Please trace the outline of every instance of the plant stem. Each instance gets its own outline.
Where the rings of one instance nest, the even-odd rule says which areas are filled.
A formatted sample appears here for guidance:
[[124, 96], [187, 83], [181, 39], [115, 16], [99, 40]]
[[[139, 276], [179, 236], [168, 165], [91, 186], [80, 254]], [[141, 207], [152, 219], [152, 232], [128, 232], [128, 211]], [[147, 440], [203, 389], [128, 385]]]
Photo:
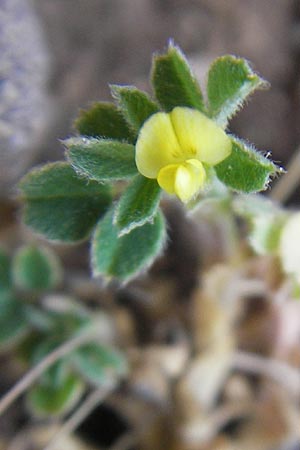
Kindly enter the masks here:
[[60, 359], [75, 349], [92, 340], [98, 335], [94, 330], [89, 330], [88, 332], [77, 335], [54, 350], [50, 353], [34, 367], [21, 378], [0, 400], [0, 415], [22, 394], [51, 366]]

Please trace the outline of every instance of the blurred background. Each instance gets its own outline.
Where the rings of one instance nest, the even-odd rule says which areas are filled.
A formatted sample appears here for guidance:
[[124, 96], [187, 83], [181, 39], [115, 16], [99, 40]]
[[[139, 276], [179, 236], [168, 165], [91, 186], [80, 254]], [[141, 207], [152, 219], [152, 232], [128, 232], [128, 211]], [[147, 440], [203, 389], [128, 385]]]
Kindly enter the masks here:
[[[169, 243], [166, 255], [157, 262], [148, 276], [119, 289], [114, 286], [105, 288], [90, 278], [88, 263], [88, 246], [55, 248], [64, 263], [66, 279], [61, 288], [63, 295], [70, 295], [109, 311], [114, 320], [114, 331], [133, 365], [129, 380], [84, 423], [78, 434], [57, 445], [54, 449], [91, 450], [300, 450], [300, 308], [284, 285], [284, 277], [273, 259], [255, 258], [249, 250], [242, 262], [232, 264], [232, 253], [222, 218], [212, 223], [200, 217], [191, 222], [176, 203], [165, 203], [165, 211], [169, 224]], [[14, 200], [17, 181], [34, 165], [63, 158], [63, 148], [60, 141], [73, 133], [72, 124], [80, 108], [86, 108], [93, 101], [110, 99], [108, 83], [131, 84], [146, 90], [150, 89], [148, 77], [153, 52], [163, 52], [172, 38], [186, 54], [203, 87], [210, 62], [216, 57], [228, 53], [249, 59], [255, 71], [271, 83], [270, 91], [258, 91], [230, 125], [230, 131], [253, 143], [264, 152], [271, 151], [274, 160], [286, 164], [300, 143], [300, 1], [291, 0], [0, 0], [0, 242], [11, 254], [21, 243], [37, 239], [28, 231], [20, 227], [19, 206]], [[42, 450], [53, 434], [50, 423], [31, 419], [21, 400], [15, 408], [11, 408], [0, 426], [0, 450]], [[12, 361], [14, 355], [8, 352], [1, 355], [1, 364], [7, 368], [1, 376], [1, 391], [5, 392], [25, 371]], [[58, 419], [49, 421], [55, 432], [62, 424]], [[284, 365], [272, 365], [273, 358], [280, 360]]]

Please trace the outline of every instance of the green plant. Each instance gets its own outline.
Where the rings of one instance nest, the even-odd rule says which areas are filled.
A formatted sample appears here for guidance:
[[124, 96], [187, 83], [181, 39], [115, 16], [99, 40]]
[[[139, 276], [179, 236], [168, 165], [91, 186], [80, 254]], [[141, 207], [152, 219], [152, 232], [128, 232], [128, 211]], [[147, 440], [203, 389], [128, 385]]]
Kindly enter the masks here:
[[24, 220], [26, 224], [49, 239], [67, 242], [75, 242], [87, 238], [92, 234], [91, 258], [93, 273], [108, 279], [114, 277], [126, 281], [145, 270], [162, 251], [166, 241], [166, 227], [164, 215], [159, 206], [162, 193], [174, 194], [190, 208], [209, 197], [220, 183], [228, 190], [248, 194], [266, 189], [272, 176], [276, 175], [281, 169], [247, 143], [225, 132], [230, 119], [243, 105], [248, 96], [258, 89], [265, 88], [268, 84], [254, 72], [245, 60], [231, 56], [224, 56], [215, 60], [210, 67], [207, 78], [206, 100], [182, 52], [171, 43], [165, 54], [153, 56], [151, 75], [154, 98], [132, 86], [110, 86], [115, 103], [96, 102], [89, 110], [81, 112], [75, 124], [78, 135], [64, 141], [67, 162], [58, 162], [34, 169], [19, 182], [24, 205]]
[[40, 363], [67, 343], [75, 340], [74, 348], [61, 357], [54, 357], [52, 362], [27, 393], [27, 403], [33, 413], [41, 416], [66, 413], [78, 400], [89, 386], [107, 386], [126, 374], [127, 366], [125, 357], [113, 347], [112, 343], [103, 341], [103, 326], [109, 319], [100, 312], [94, 313], [74, 299], [53, 291], [61, 283], [63, 274], [60, 262], [49, 248], [33, 245], [26, 245], [19, 249], [11, 259], [4, 251], [0, 249], [0, 351], [15, 350], [30, 372]]

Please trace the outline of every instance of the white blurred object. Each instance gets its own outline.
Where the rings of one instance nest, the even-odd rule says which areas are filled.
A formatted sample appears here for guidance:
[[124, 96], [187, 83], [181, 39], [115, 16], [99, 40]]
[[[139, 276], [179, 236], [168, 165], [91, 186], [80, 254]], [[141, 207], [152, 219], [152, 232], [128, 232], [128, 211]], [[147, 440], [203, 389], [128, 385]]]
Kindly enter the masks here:
[[300, 242], [299, 238], [300, 226], [300, 212], [298, 212], [291, 215], [291, 216], [287, 221], [282, 231], [281, 236], [279, 248], [279, 252], [283, 268], [285, 272], [294, 276], [299, 283], [300, 281]]

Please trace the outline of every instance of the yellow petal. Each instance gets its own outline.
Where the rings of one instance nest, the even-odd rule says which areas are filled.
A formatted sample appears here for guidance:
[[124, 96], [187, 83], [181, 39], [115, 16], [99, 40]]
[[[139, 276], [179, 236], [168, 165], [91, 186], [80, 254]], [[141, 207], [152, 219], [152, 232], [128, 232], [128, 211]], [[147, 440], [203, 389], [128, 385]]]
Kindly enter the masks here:
[[213, 121], [199, 111], [185, 107], [175, 107], [170, 114], [175, 133], [182, 150], [187, 157], [184, 159], [195, 158], [210, 165], [214, 165], [225, 159], [231, 152], [232, 145], [229, 138], [221, 127], [220, 127]]
[[183, 161], [182, 152], [179, 146], [172, 124], [170, 117], [170, 114], [161, 112], [153, 115], [146, 121], [140, 131], [136, 145], [136, 162], [139, 172], [146, 177], [151, 178], [156, 178], [161, 168], [170, 164], [177, 163]]
[[161, 169], [158, 175], [158, 183], [164, 190], [171, 194], [175, 193], [183, 202], [188, 202], [199, 190], [205, 182], [206, 174], [202, 164], [197, 160], [191, 159], [182, 164], [175, 164], [169, 165]]
[[175, 192], [175, 183], [176, 175], [177, 171], [180, 166], [179, 164], [171, 164], [162, 168], [159, 172], [157, 179], [158, 183], [162, 189], [163, 189], [170, 194], [174, 194]]

